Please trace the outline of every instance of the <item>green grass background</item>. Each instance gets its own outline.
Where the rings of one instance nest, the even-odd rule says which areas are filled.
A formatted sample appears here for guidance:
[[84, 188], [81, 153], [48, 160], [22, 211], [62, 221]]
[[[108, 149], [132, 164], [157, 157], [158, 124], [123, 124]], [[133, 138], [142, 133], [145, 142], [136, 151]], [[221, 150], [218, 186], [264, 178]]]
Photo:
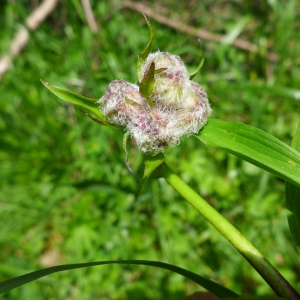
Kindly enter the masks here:
[[[136, 82], [135, 65], [138, 54], [143, 50], [148, 40], [148, 30], [141, 14], [123, 7], [121, 1], [90, 1], [100, 30], [96, 35], [90, 32], [79, 0], [63, 1], [37, 31], [30, 33], [30, 40], [26, 48], [15, 60], [0, 85], [0, 281], [51, 265], [115, 259], [141, 259], [158, 260], [178, 265], [218, 282], [239, 293], [251, 295], [268, 294], [270, 290], [260, 277], [223, 237], [161, 179], [147, 182], [138, 198], [134, 197], [143, 172], [142, 157], [134, 142], [130, 142], [129, 159], [135, 174], [130, 174], [126, 167], [122, 145], [122, 133], [96, 124], [84, 115], [84, 111], [59, 100], [41, 85], [40, 79], [90, 97], [101, 98], [110, 80], [121, 79]], [[202, 40], [206, 55], [206, 61], [200, 73], [194, 80], [200, 83], [208, 94], [215, 118], [244, 123], [258, 127], [290, 144], [299, 119], [300, 81], [299, 55], [300, 43], [300, 5], [297, 0], [241, 1], [190, 0], [186, 1], [152, 1], [146, 3], [152, 10], [198, 28], [204, 28], [228, 38], [237, 31], [241, 31], [240, 37], [259, 46], [259, 54], [248, 53], [228, 44]], [[300, 291], [300, 269], [299, 256], [293, 245], [286, 218], [283, 181], [219, 149], [208, 148], [194, 137], [184, 139], [179, 146], [167, 151], [167, 159], [176, 169], [178, 174], [231, 222], [269, 259], [296, 288]], [[193, 283], [170, 272], [143, 266], [103, 266], [54, 274], [6, 293], [1, 299], [177, 299], [201, 289]], [[197, 38], [175, 30], [150, 19], [156, 34], [156, 49], [180, 55], [191, 71], [195, 69], [201, 56]], [[38, 1], [0, 1], [0, 56], [8, 51], [11, 40]], [[278, 54], [278, 62], [269, 62], [266, 58], [267, 44], [270, 51]]]

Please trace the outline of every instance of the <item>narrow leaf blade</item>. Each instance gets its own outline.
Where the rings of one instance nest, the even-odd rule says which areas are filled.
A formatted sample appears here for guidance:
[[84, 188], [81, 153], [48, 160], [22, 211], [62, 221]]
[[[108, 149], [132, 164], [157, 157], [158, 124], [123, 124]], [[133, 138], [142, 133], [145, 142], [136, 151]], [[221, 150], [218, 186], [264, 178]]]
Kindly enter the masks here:
[[103, 115], [100, 111], [97, 104], [96, 103], [97, 99], [91, 99], [74, 93], [56, 86], [50, 84], [42, 80], [41, 79], [42, 84], [50, 91], [55, 95], [61, 99], [68, 102], [81, 107], [87, 110], [95, 115], [104, 123], [106, 123], [105, 119]]
[[284, 300], [285, 298], [280, 297], [271, 295], [263, 296], [257, 296], [251, 297], [247, 295], [246, 296], [242, 296], [231, 298], [233, 297], [228, 298], [224, 298], [224, 300]]
[[154, 77], [155, 71], [155, 64], [156, 63], [152, 62], [149, 69], [147, 74], [145, 75], [140, 84], [140, 94], [148, 100], [148, 104], [153, 107], [153, 103], [152, 103], [150, 98], [148, 97], [151, 95], [154, 88], [155, 81]]
[[201, 54], [201, 58], [197, 68], [195, 71], [190, 74], [190, 80], [191, 80], [195, 77], [202, 67], [204, 63], [205, 59], [205, 53], [200, 40], [199, 38], [200, 48]]
[[230, 153], [239, 157], [259, 167], [272, 173], [281, 178], [298, 186], [300, 186], [300, 153], [271, 135], [259, 129], [244, 124], [236, 123], [215, 119], [210, 119], [200, 132], [195, 136], [209, 146], [214, 146], [219, 147]]
[[146, 47], [138, 57], [137, 63], [137, 67], [138, 81], [141, 82], [142, 78], [141, 70], [142, 66], [146, 60], [147, 56], [153, 51], [154, 45], [154, 32], [153, 28], [151, 24], [148, 20], [144, 14], [144, 17], [147, 24], [149, 31], [149, 41]]
[[[300, 207], [299, 203], [300, 199], [300, 187], [293, 184], [289, 182], [286, 182], [285, 189], [286, 207], [289, 226], [292, 237], [295, 245], [300, 249]], [[297, 130], [292, 142], [292, 147], [300, 153], [300, 122], [299, 122]]]
[[139, 260], [115, 260], [111, 261], [103, 261], [87, 263], [75, 264], [64, 265], [56, 266], [36, 271], [23, 275], [14, 278], [0, 283], [0, 294], [45, 276], [58, 272], [69, 270], [89, 267], [101, 265], [114, 264], [126, 264], [143, 265], [156, 267], [168, 270], [174, 272], [183, 276], [193, 281], [206, 289], [220, 298], [231, 297], [237, 297], [238, 295], [232, 291], [218, 284], [199, 275], [182, 268], [169, 264], [155, 261]]

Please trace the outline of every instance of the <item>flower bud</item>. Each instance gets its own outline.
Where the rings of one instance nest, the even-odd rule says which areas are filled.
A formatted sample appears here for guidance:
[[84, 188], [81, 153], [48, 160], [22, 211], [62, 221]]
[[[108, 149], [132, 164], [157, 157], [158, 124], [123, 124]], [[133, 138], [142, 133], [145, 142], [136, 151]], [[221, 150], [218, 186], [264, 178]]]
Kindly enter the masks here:
[[143, 107], [147, 105], [146, 99], [145, 99], [140, 95], [138, 86], [134, 84], [128, 82], [124, 80], [116, 80], [111, 82], [106, 90], [105, 95], [97, 102], [100, 103], [100, 108], [103, 114], [105, 115], [108, 122], [114, 125], [121, 126], [126, 126], [129, 121], [134, 115], [138, 114]]
[[208, 101], [207, 96], [202, 87], [196, 82], [190, 81], [188, 86], [190, 86], [188, 95], [184, 100], [185, 106], [176, 112], [174, 118], [178, 121], [174, 125], [174, 135], [178, 135], [178, 136], [195, 134], [205, 125], [207, 118], [212, 112]]
[[182, 98], [186, 96], [186, 92], [185, 88], [186, 84], [189, 80], [189, 75], [187, 70], [183, 62], [180, 57], [166, 52], [158, 52], [153, 53], [149, 54], [145, 63], [141, 69], [141, 77], [144, 78], [148, 72], [150, 67], [152, 63], [154, 63], [156, 72], [154, 76], [154, 86], [153, 91], [151, 96], [151, 101], [167, 109], [168, 104], [175, 105], [179, 104]]
[[[138, 146], [142, 151], [155, 155], [160, 152], [164, 152], [167, 147], [172, 147], [178, 145], [182, 136], [187, 135], [196, 134], [205, 124], [208, 116], [211, 112], [207, 96], [202, 87], [197, 83], [190, 80], [188, 72], [180, 57], [166, 52], [156, 52], [149, 55], [139, 71], [138, 78], [142, 78], [141, 84], [142, 88], [123, 80], [116, 80], [110, 83], [103, 97], [98, 101], [101, 109], [108, 122], [115, 125], [124, 127], [135, 140]], [[146, 77], [149, 71], [151, 76]]]

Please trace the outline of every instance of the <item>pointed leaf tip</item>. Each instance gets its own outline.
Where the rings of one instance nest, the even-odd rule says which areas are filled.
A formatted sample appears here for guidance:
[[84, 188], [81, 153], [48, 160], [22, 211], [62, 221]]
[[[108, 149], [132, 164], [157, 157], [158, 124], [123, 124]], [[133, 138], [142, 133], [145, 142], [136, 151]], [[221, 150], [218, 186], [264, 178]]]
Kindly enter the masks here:
[[154, 77], [155, 71], [155, 64], [156, 63], [152, 62], [149, 69], [147, 73], [143, 78], [140, 85], [140, 91], [141, 95], [147, 99], [149, 105], [152, 106], [153, 104], [153, 103], [150, 98], [150, 94], [151, 95], [154, 88], [155, 81]]
[[201, 58], [198, 66], [196, 70], [190, 74], [190, 80], [192, 80], [200, 70], [202, 67], [204, 63], [205, 59], [205, 53], [200, 40], [199, 38], [198, 42], [199, 40], [201, 54]]
[[99, 119], [105, 123], [107, 123], [103, 115], [99, 109], [97, 103], [95, 103], [99, 100], [85, 97], [81, 95], [72, 92], [61, 88], [50, 84], [47, 82], [41, 79], [41, 83], [51, 92], [59, 98], [63, 100], [71, 103], [75, 105], [80, 106], [97, 116]]
[[137, 64], [137, 71], [138, 81], [141, 82], [143, 76], [141, 70], [142, 66], [146, 60], [147, 56], [153, 51], [154, 45], [154, 32], [153, 28], [151, 24], [145, 15], [143, 15], [144, 17], [149, 30], [149, 41], [146, 47], [140, 54], [138, 57]]

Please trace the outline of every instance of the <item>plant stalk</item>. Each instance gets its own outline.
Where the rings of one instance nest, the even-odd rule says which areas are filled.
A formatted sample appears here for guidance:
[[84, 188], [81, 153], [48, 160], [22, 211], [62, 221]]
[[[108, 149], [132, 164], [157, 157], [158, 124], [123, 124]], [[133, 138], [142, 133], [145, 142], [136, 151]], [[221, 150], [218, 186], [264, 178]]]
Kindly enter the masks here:
[[293, 300], [300, 300], [300, 296], [297, 292], [274, 267], [239, 231], [231, 224], [209, 204], [183, 181], [171, 171], [169, 167], [164, 163], [159, 169], [162, 175], [173, 188], [190, 204], [212, 224], [247, 260], [251, 264], [278, 296]]

